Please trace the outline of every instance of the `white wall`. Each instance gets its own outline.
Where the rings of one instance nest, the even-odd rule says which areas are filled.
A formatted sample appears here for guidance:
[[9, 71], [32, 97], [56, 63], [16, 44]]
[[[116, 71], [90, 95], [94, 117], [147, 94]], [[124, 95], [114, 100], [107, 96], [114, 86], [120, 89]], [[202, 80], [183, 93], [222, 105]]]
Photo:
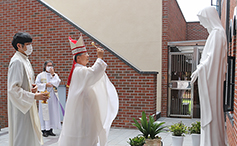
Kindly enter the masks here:
[[157, 110], [160, 111], [161, 88], [162, 55], [162, 0], [43, 0], [45, 2], [65, 16], [99, 40], [123, 58], [129, 62], [142, 71], [156, 71], [160, 73], [157, 77], [158, 82], [157, 83]]

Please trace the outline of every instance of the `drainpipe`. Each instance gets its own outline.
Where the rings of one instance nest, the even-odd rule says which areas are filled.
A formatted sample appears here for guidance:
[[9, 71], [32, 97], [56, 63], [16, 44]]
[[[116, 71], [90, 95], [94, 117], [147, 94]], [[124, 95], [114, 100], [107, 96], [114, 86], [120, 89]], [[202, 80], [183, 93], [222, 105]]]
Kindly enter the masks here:
[[[225, 19], [226, 23], [226, 31], [227, 45], [227, 57], [229, 53], [229, 44], [230, 40], [229, 33], [229, 17], [230, 13], [229, 15], [230, 11], [230, 1], [228, 0], [226, 0], [226, 21]], [[224, 110], [224, 120], [226, 123], [226, 113]], [[227, 84], [226, 80], [225, 83], [226, 84]], [[225, 95], [224, 98], [225, 100]], [[226, 75], [227, 77], [227, 74]]]
[[226, 29], [227, 43], [228, 41], [227, 46], [227, 51], [229, 47], [229, 44], [228, 44], [230, 40], [228, 33], [229, 35], [229, 17], [230, 13], [229, 15], [230, 11], [230, 1], [228, 0], [226, 0]]
[[211, 0], [211, 6], [215, 6], [217, 11], [218, 11], [219, 18], [221, 19], [221, 12], [222, 4], [222, 0], [216, 0], [216, 4], [213, 4], [213, 0]]
[[218, 0], [218, 5], [219, 3], [218, 11], [219, 17], [221, 20], [221, 11], [222, 7], [221, 2], [223, 0]]

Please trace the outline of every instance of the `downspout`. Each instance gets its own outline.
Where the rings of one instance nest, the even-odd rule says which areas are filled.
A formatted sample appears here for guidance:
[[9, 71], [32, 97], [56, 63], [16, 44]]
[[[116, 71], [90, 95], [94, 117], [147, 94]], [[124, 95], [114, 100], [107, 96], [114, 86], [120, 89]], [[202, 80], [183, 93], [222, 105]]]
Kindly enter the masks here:
[[221, 2], [223, 0], [218, 0], [218, 5], [219, 3], [218, 11], [219, 17], [221, 20], [221, 11], [222, 7]]
[[213, 4], [213, 0], [211, 0], [211, 6], [215, 6], [218, 13], [220, 20], [221, 18], [221, 12], [222, 4], [222, 0], [216, 0], [216, 4]]
[[[228, 0], [226, 0], [226, 21], [225, 19], [226, 23], [226, 31], [227, 45], [227, 57], [229, 53], [229, 44], [230, 40], [229, 33], [229, 17], [230, 13], [229, 15], [230, 11], [230, 1]], [[227, 81], [224, 81], [224, 88], [226, 89], [224, 89], [227, 93], [227, 88], [226, 87]], [[226, 113], [224, 110], [224, 120], [226, 123]], [[225, 102], [225, 97], [226, 99], [225, 95], [224, 98], [223, 102]], [[223, 104], [224, 108], [223, 111], [225, 108], [225, 104], [224, 106]], [[228, 64], [228, 59], [227, 62]], [[227, 77], [227, 72], [226, 75]]]
[[[229, 19], [230, 15], [229, 17], [230, 13], [230, 1], [228, 0], [226, 0], [226, 29], [227, 43], [228, 41], [227, 46], [227, 51], [228, 49], [229, 51], [229, 46], [230, 38], [228, 34], [229, 34]], [[228, 53], [230, 51], [226, 52]]]

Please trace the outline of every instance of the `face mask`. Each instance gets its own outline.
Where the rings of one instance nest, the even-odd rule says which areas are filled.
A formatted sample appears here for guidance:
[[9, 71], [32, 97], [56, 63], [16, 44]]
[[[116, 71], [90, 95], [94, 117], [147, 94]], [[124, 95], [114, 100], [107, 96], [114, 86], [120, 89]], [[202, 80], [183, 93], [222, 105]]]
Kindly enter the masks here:
[[54, 68], [52, 67], [47, 66], [46, 69], [46, 71], [50, 72], [50, 68]]
[[26, 46], [27, 50], [25, 51], [24, 51], [26, 55], [30, 55], [33, 51], [33, 48], [31, 44]]

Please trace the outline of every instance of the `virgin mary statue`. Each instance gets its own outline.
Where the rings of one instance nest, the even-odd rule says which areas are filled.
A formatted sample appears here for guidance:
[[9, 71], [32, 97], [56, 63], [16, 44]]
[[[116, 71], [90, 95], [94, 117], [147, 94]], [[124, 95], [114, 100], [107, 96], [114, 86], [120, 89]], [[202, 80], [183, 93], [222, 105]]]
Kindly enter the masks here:
[[198, 81], [199, 95], [201, 107], [201, 142], [200, 146], [227, 146], [224, 117], [223, 104], [223, 85], [225, 78], [225, 74], [227, 70], [227, 47], [226, 34], [223, 28], [217, 12], [214, 7], [206, 7], [198, 13], [198, 17], [200, 21], [200, 24], [204, 26], [208, 31], [209, 35], [206, 41], [199, 65], [197, 66], [197, 70], [194, 71], [191, 76], [192, 79], [191, 82], [194, 83], [198, 76]]

